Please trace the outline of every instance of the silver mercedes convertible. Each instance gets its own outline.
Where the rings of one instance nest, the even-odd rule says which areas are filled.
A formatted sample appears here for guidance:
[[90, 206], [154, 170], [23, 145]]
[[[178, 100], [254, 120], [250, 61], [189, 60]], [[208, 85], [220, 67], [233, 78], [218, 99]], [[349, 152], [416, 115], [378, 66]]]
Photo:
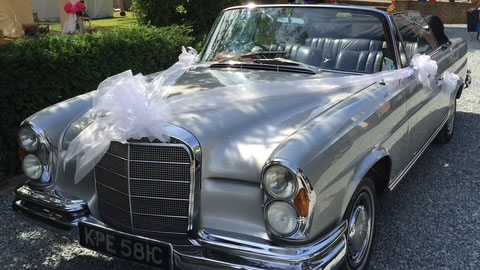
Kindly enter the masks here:
[[[331, 78], [345, 86], [351, 78], [408, 68], [414, 54], [428, 55], [438, 65], [438, 75], [432, 79], [432, 87], [424, 87], [413, 75], [399, 80], [396, 88], [386, 87], [383, 80], [363, 86], [353, 84], [347, 87], [349, 94], [337, 99], [345, 88], [308, 95], [283, 95], [238, 106], [219, 106], [196, 112], [177, 115], [166, 127], [169, 139], [133, 138], [125, 142], [112, 141], [107, 152], [83, 180], [75, 184], [75, 161], [64, 164], [65, 154], [70, 142], [89, 124], [85, 116], [92, 107], [94, 91], [57, 104], [32, 115], [21, 124], [19, 136], [23, 169], [28, 180], [16, 190], [13, 208], [20, 216], [78, 238], [82, 246], [119, 258], [164, 269], [367, 269], [374, 234], [377, 198], [395, 188], [431, 142], [446, 143], [453, 137], [457, 100], [471, 81], [467, 68], [467, 45], [464, 39], [450, 39], [443, 33], [443, 24], [435, 17], [425, 18], [415, 11], [390, 15], [377, 9], [331, 5], [250, 5], [226, 9], [220, 14], [196, 63], [172, 85], [172, 96], [188, 95], [217, 88], [252, 84], [275, 87], [308, 82], [312, 78]], [[444, 71], [460, 75], [454, 91], [443, 91], [441, 87]]]

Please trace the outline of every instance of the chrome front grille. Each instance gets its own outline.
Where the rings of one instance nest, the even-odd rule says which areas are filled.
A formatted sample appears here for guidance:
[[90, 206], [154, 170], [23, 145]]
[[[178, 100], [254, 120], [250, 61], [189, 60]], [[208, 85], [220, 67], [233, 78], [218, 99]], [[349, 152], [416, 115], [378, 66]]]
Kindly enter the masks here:
[[188, 232], [191, 226], [190, 220], [192, 188], [194, 176], [194, 165], [188, 147], [182, 144], [152, 143], [126, 143], [112, 142], [107, 152], [95, 168], [95, 178], [100, 214], [104, 222], [113, 227], [128, 232], [169, 242], [175, 245], [188, 244]]

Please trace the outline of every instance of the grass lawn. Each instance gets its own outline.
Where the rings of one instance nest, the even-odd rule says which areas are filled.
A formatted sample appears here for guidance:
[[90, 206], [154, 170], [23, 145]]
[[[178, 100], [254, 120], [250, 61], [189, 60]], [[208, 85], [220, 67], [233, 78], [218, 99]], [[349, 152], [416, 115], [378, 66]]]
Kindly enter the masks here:
[[[127, 13], [126, 17], [121, 17], [119, 12], [114, 12], [114, 18], [98, 19], [93, 19], [89, 22], [91, 22], [91, 27], [96, 29], [99, 32], [108, 31], [114, 29], [121, 29], [130, 28], [138, 24], [133, 12], [125, 12]], [[62, 27], [61, 24], [54, 24], [50, 26], [50, 35], [61, 35], [62, 31]], [[85, 24], [86, 29], [90, 27], [87, 21]]]

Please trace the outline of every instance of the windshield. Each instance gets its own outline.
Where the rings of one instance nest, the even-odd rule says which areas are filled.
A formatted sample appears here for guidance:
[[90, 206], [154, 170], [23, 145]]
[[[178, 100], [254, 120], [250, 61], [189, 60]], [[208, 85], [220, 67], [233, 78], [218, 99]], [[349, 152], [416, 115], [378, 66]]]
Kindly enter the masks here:
[[372, 73], [396, 68], [396, 62], [390, 42], [386, 42], [385, 35], [387, 27], [384, 17], [377, 12], [354, 9], [319, 7], [264, 7], [258, 6], [228, 10], [222, 13], [202, 54], [202, 62], [206, 62], [232, 60], [246, 62], [258, 62], [257, 59], [276, 59], [281, 58], [326, 69]]

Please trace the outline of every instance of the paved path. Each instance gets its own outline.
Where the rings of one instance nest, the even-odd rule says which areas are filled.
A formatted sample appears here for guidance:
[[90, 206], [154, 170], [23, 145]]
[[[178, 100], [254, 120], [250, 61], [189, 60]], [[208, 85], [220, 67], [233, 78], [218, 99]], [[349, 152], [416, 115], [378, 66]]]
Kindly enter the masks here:
[[[430, 269], [434, 270], [451, 269], [480, 269], [480, 263], [480, 139], [480, 88], [480, 82], [464, 92], [458, 104], [458, 112], [454, 138], [449, 145], [431, 145], [395, 191], [387, 195], [381, 202], [377, 233], [373, 247], [370, 269]], [[78, 243], [22, 222], [10, 210], [11, 196], [0, 197], [0, 269], [86, 269], [90, 270], [111, 269], [146, 269], [146, 268], [109, 258], [79, 247]], [[465, 26], [449, 26], [447, 30], [450, 37], [466, 37], [469, 43], [469, 66], [474, 74], [480, 74], [480, 43], [466, 33]]]

